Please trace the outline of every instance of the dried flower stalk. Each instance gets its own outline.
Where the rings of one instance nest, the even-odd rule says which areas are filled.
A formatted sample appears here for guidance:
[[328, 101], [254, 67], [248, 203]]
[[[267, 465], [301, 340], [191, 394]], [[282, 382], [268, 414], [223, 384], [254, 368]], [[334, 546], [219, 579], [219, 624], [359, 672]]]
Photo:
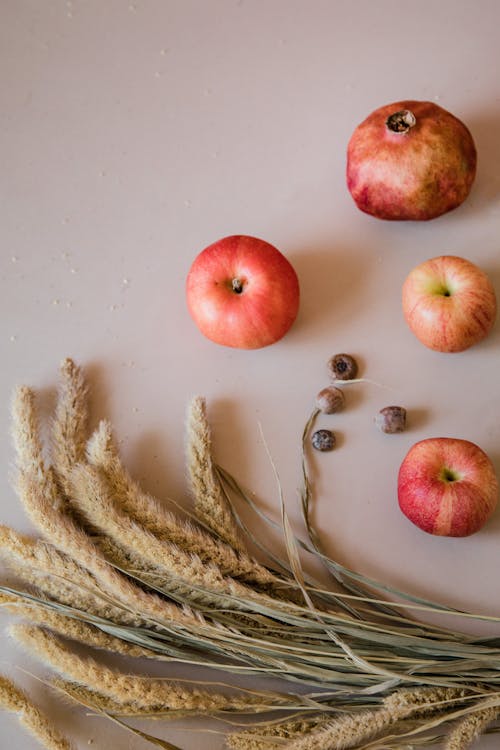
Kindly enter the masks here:
[[457, 722], [455, 724], [447, 736], [443, 750], [465, 750], [470, 747], [473, 743], [485, 730], [488, 726], [499, 718], [500, 714], [500, 706], [493, 706], [469, 714]]
[[119, 503], [121, 511], [160, 540], [171, 543], [179, 547], [187, 553], [196, 555], [205, 563], [214, 565], [220, 569], [222, 574], [263, 586], [283, 586], [283, 582], [240, 548], [237, 552], [231, 545], [213, 537], [208, 533], [191, 523], [181, 520], [171, 513], [157, 500], [143, 491], [127, 472], [120, 459], [113, 439], [110, 425], [103, 420], [88, 442], [87, 454], [89, 462], [102, 471], [109, 486], [109, 492], [115, 503]]
[[282, 745], [285, 740], [290, 741], [298, 737], [303, 737], [311, 733], [319, 726], [331, 721], [331, 717], [326, 714], [320, 714], [314, 716], [294, 718], [280, 722], [276, 722], [242, 731], [229, 734], [227, 738], [227, 745], [233, 750], [270, 750], [273, 746]]
[[[380, 708], [355, 712], [341, 715], [335, 719], [327, 718], [311, 731], [303, 732], [291, 739], [286, 745], [289, 750], [322, 750], [326, 747], [330, 750], [347, 750], [378, 736], [385, 730], [402, 720], [409, 717], [430, 715], [442, 708], [442, 702], [456, 701], [464, 697], [466, 691], [460, 689], [444, 688], [409, 688], [396, 691], [387, 697]], [[234, 750], [247, 750], [244, 746], [236, 744]], [[266, 746], [272, 747], [272, 742]], [[259, 750], [258, 745], [255, 750]]]
[[0, 674], [0, 707], [18, 715], [19, 722], [48, 750], [71, 750], [70, 742], [60, 734], [41, 710], [33, 704], [23, 691], [10, 680]]
[[115, 701], [99, 692], [89, 689], [78, 684], [56, 676], [51, 682], [51, 685], [77, 704], [93, 708], [97, 711], [106, 713], [117, 716], [149, 716], [150, 712], [145, 710], [141, 711], [136, 704]]
[[82, 369], [76, 365], [72, 359], [66, 358], [60, 365], [60, 382], [54, 420], [52, 426], [52, 439], [51, 452], [55, 471], [62, 489], [67, 496], [70, 492], [69, 481], [71, 467], [85, 458], [88, 420], [87, 387]]
[[268, 693], [260, 696], [249, 694], [244, 698], [203, 691], [196, 688], [188, 689], [181, 685], [159, 679], [125, 674], [100, 664], [91, 657], [82, 657], [71, 651], [63, 642], [40, 627], [24, 625], [12, 625], [10, 631], [17, 641], [64, 677], [101, 693], [116, 702], [136, 706], [138, 710], [158, 711], [177, 710], [186, 710], [200, 712], [214, 712], [224, 710], [258, 710], [259, 706], [269, 708], [270, 703], [278, 704], [287, 702], [281, 695]]
[[158, 622], [174, 623], [188, 627], [196, 625], [198, 621], [195, 616], [165, 601], [156, 595], [145, 592], [109, 565], [100, 551], [87, 534], [62, 510], [57, 485], [52, 472], [44, 467], [39, 440], [33, 393], [28, 388], [22, 388], [17, 391], [13, 406], [14, 437], [17, 450], [18, 464], [17, 492], [28, 515], [41, 532], [56, 546], [93, 574], [97, 579], [117, 601], [127, 605], [135, 613]]
[[[178, 518], [140, 488], [122, 465], [109, 425], [103, 421], [86, 445], [86, 390], [81, 369], [65, 359], [52, 436], [53, 468], [44, 463], [32, 390], [20, 387], [13, 400], [14, 434], [19, 469], [17, 489], [30, 517], [50, 543], [26, 537], [0, 525], [0, 553], [27, 582], [37, 585], [52, 601], [38, 601], [25, 592], [0, 592], [0, 605], [44, 627], [14, 626], [16, 637], [64, 677], [54, 683], [74, 700], [93, 709], [120, 716], [177, 716], [183, 713], [260, 712], [271, 706], [300, 713], [288, 719], [234, 733], [227, 739], [232, 750], [265, 750], [284, 745], [291, 750], [330, 750], [353, 747], [394, 747], [412, 737], [418, 746], [431, 740], [421, 733], [459, 718], [447, 738], [446, 750], [463, 750], [498, 717], [500, 653], [494, 644], [416, 622], [399, 610], [400, 602], [387, 607], [370, 594], [390, 590], [348, 570], [353, 606], [336, 609], [339, 601], [302, 574], [299, 544], [289, 526], [284, 527], [292, 574], [282, 579], [244, 553], [234, 518], [214, 472], [209, 428], [203, 399], [193, 399], [188, 414], [188, 468], [198, 516], [215, 534]], [[86, 645], [129, 655], [216, 665], [221, 669], [252, 673], [262, 671], [330, 689], [299, 698], [272, 693], [227, 695], [142, 676], [126, 675], [79, 655], [44, 628]], [[400, 593], [402, 601], [442, 614], [446, 608]], [[318, 539], [305, 510], [306, 524], [312, 551]], [[308, 605], [294, 597], [302, 585]], [[306, 499], [310, 500], [311, 487], [304, 472]], [[389, 692], [396, 683], [410, 686]], [[347, 570], [326, 559], [334, 570]], [[315, 609], [312, 601], [321, 601], [321, 609]]]
[[72, 474], [73, 495], [78, 508], [90, 522], [125, 549], [138, 556], [152, 566], [156, 567], [159, 575], [167, 579], [172, 576], [187, 585], [198, 585], [218, 593], [251, 597], [255, 595], [252, 591], [237, 581], [226, 576], [214, 565], [207, 565], [196, 555], [187, 553], [178, 546], [159, 539], [141, 526], [118, 508], [109, 495], [108, 488], [98, 470], [93, 467], [81, 465], [74, 468]]
[[244, 547], [241, 541], [238, 528], [230, 508], [215, 475], [212, 457], [211, 438], [210, 429], [206, 414], [206, 404], [204, 399], [200, 397], [194, 397], [189, 404], [187, 416], [186, 446], [187, 456], [187, 469], [195, 504], [195, 510], [199, 518], [221, 538], [237, 550], [243, 551]]
[[26, 603], [20, 596], [0, 594], [0, 605], [13, 614], [24, 617], [32, 623], [43, 626], [58, 634], [87, 646], [112, 652], [129, 657], [140, 658], [148, 658], [161, 659], [160, 655], [154, 651], [127, 642], [117, 637], [110, 635], [96, 627], [80, 620], [75, 616], [68, 616], [60, 614], [52, 609], [33, 603]]

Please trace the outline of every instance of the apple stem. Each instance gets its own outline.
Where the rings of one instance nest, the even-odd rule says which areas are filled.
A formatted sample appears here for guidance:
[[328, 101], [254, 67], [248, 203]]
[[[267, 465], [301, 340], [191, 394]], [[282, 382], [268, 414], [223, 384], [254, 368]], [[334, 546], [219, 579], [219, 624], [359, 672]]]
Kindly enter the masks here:
[[392, 132], [399, 134], [407, 134], [411, 128], [414, 127], [417, 121], [415, 115], [409, 110], [400, 110], [389, 116], [386, 121], [386, 127]]
[[237, 294], [241, 294], [243, 290], [243, 284], [241, 280], [237, 278], [233, 278], [231, 286], [232, 286], [233, 293], [234, 292]]

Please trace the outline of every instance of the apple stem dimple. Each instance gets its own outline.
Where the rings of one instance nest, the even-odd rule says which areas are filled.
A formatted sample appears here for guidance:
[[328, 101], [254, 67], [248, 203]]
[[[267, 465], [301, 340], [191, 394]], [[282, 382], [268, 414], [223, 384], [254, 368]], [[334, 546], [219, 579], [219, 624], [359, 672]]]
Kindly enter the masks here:
[[458, 473], [446, 467], [442, 469], [440, 477], [443, 482], [450, 483], [457, 481], [460, 478]]
[[407, 134], [411, 128], [414, 127], [417, 121], [415, 115], [409, 110], [400, 110], [389, 116], [386, 121], [386, 127], [392, 132], [399, 134]]
[[243, 284], [241, 280], [235, 277], [232, 281], [231, 286], [233, 291], [237, 294], [241, 294], [243, 290]]

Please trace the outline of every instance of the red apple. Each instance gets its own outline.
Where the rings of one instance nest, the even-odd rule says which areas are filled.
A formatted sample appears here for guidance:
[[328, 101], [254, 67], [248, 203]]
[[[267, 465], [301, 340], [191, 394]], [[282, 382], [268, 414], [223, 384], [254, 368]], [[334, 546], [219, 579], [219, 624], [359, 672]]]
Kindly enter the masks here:
[[298, 313], [299, 301], [299, 284], [296, 272], [288, 260], [272, 245], [260, 239], [242, 235], [236, 235], [219, 240], [202, 251], [195, 259], [188, 274], [186, 290], [188, 307], [191, 315], [200, 330], [207, 338], [221, 345], [245, 349], [256, 349], [272, 344], [282, 338], [292, 325]]
[[461, 537], [475, 533], [483, 526], [493, 513], [498, 499], [498, 483], [492, 463], [486, 454], [475, 444], [466, 440], [442, 437], [425, 439], [413, 445], [401, 464], [398, 479], [398, 499], [401, 510], [418, 528], [435, 535]]
[[356, 204], [361, 210], [378, 218], [393, 220], [426, 220], [434, 218], [460, 205], [469, 193], [476, 174], [476, 150], [471, 134], [465, 125], [452, 114], [432, 102], [412, 101], [401, 101], [378, 108], [356, 128], [348, 144], [347, 161], [347, 185]]
[[404, 317], [411, 330], [422, 343], [431, 349], [442, 352], [458, 352], [464, 350], [484, 339], [493, 326], [496, 315], [496, 296], [492, 285], [486, 274], [474, 264], [467, 260], [456, 256], [440, 256], [424, 262], [413, 269], [403, 283], [402, 302]]

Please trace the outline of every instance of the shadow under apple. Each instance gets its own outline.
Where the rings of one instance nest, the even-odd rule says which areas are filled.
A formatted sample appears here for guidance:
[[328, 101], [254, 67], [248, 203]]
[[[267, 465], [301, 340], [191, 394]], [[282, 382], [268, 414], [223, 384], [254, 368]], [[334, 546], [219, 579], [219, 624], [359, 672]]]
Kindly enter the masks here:
[[301, 296], [299, 315], [294, 326], [295, 332], [306, 333], [310, 336], [317, 335], [318, 331], [334, 325], [338, 327], [358, 316], [363, 309], [361, 302], [364, 290], [369, 282], [371, 266], [375, 264], [376, 258], [370, 259], [365, 247], [354, 248], [340, 245], [312, 247], [306, 250], [289, 253], [289, 257], [299, 277]]

